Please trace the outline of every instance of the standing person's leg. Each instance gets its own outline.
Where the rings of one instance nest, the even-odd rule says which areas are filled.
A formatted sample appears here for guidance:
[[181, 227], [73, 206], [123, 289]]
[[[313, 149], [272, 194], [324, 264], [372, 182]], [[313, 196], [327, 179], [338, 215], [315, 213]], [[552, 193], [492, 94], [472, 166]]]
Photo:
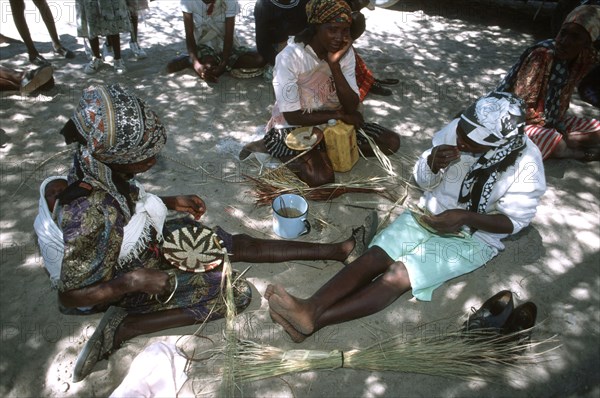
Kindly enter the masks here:
[[147, 57], [147, 53], [140, 47], [138, 39], [139, 38], [138, 31], [139, 18], [139, 14], [138, 10], [143, 9], [147, 9], [148, 7], [147, 1], [139, 0], [127, 0], [127, 4], [129, 9], [130, 15], [131, 26], [129, 47], [133, 54], [135, 58], [139, 59], [143, 59]]
[[46, 1], [47, 0], [33, 0], [34, 3], [40, 12], [40, 13], [52, 40], [54, 52], [66, 58], [74, 58], [75, 54], [71, 51], [67, 49], [62, 45], [58, 36], [55, 24], [54, 17]]
[[49, 62], [40, 55], [33, 42], [25, 17], [25, 7], [24, 0], [10, 0], [10, 4], [15, 25], [23, 41], [27, 48], [29, 59], [29, 61], [35, 65], [40, 66], [44, 64], [49, 64]]
[[100, 69], [102, 65], [102, 61], [100, 55], [100, 49], [99, 40], [98, 36], [93, 38], [88, 38], [90, 45], [90, 49], [92, 53], [92, 58], [83, 71], [87, 74], [94, 74]]
[[107, 41], [112, 48], [114, 52], [114, 69], [117, 74], [124, 74], [127, 70], [121, 56], [120, 37], [119, 33], [114, 35], [107, 35]]

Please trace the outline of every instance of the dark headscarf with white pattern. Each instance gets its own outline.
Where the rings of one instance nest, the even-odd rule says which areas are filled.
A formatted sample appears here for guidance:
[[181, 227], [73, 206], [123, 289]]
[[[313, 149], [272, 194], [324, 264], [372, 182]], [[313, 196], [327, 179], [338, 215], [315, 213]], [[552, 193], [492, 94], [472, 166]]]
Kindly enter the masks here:
[[67, 144], [75, 141], [79, 143], [76, 155], [76, 163], [83, 174], [82, 181], [103, 188], [117, 200], [128, 221], [131, 213], [127, 200], [115, 183], [110, 165], [123, 164], [132, 164], [146, 160], [158, 154], [166, 143], [166, 130], [156, 114], [140, 99], [118, 84], [108, 85], [91, 86], [84, 90], [78, 106], [71, 118], [79, 136], [65, 136]]

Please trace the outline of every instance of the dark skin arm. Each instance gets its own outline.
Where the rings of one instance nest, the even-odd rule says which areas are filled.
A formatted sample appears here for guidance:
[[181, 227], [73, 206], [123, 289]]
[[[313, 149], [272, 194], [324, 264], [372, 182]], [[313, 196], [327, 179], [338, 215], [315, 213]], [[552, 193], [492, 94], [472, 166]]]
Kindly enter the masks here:
[[427, 159], [427, 163], [431, 171], [436, 174], [442, 169], [447, 167], [454, 162], [460, 159], [461, 154], [456, 146], [446, 145], [441, 145], [433, 148], [430, 154]]
[[340, 61], [350, 48], [352, 43], [350, 39], [349, 30], [345, 33], [344, 45], [337, 52], [327, 52], [324, 59], [326, 60], [331, 70], [337, 96], [342, 106], [342, 110], [329, 111], [325, 110], [321, 111], [314, 111], [309, 113], [302, 110], [291, 112], [284, 112], [283, 115], [287, 122], [294, 125], [308, 126], [326, 123], [330, 119], [337, 119], [360, 128], [364, 123], [362, 115], [357, 109], [359, 104], [359, 95], [353, 91], [342, 71]]
[[170, 293], [169, 273], [153, 269], [140, 268], [109, 281], [97, 283], [83, 288], [71, 290], [63, 292], [59, 292], [59, 299], [62, 304], [67, 307], [84, 307], [111, 303], [117, 301], [123, 296], [128, 293], [141, 292], [149, 294], [157, 294], [162, 295]]
[[283, 115], [287, 122], [293, 125], [310, 126], [327, 123], [328, 120], [333, 119], [341, 120], [348, 124], [360, 127], [363, 125], [364, 121], [361, 113], [357, 111], [348, 114], [341, 110], [334, 110], [314, 111], [309, 113], [305, 113], [301, 110], [290, 112], [283, 112]]
[[350, 48], [352, 44], [348, 31], [343, 47], [335, 53], [329, 52], [328, 51], [326, 60], [332, 72], [332, 75], [337, 94], [343, 109], [345, 113], [350, 114], [357, 110], [359, 103], [359, 95], [353, 91], [343, 74], [341, 66], [339, 62]]
[[[162, 295], [168, 294], [172, 288], [169, 281], [169, 273], [153, 269], [140, 268], [109, 281], [97, 283], [86, 287], [63, 292], [59, 292], [59, 301], [67, 307], [84, 307], [111, 303], [117, 301], [125, 294], [139, 292]], [[197, 221], [206, 211], [205, 203], [196, 195], [180, 195], [176, 196], [161, 197], [167, 208], [171, 210], [190, 213]]]
[[201, 79], [212, 82], [216, 80], [211, 71], [213, 66], [208, 64], [203, 64], [197, 55], [197, 48], [194, 33], [194, 27], [193, 14], [184, 12], [183, 15], [184, 27], [186, 39], [186, 46], [194, 70]]
[[233, 46], [233, 42], [235, 22], [235, 17], [227, 17], [225, 20], [225, 33], [223, 50], [222, 55], [222, 61], [216, 67], [212, 68], [210, 72], [212, 76], [215, 80], [214, 81], [226, 71], [226, 67], [229, 61]]
[[502, 233], [509, 234], [513, 232], [513, 225], [509, 218], [502, 214], [482, 214], [460, 209], [447, 210], [437, 215], [424, 216], [422, 220], [441, 233], [450, 233], [459, 231], [464, 226], [471, 227], [480, 230], [493, 233]]
[[167, 208], [171, 210], [182, 212], [186, 212], [190, 214], [197, 220], [206, 212], [206, 208], [205, 204], [201, 198], [196, 195], [179, 195], [177, 196], [173, 196], [161, 197], [161, 199]]

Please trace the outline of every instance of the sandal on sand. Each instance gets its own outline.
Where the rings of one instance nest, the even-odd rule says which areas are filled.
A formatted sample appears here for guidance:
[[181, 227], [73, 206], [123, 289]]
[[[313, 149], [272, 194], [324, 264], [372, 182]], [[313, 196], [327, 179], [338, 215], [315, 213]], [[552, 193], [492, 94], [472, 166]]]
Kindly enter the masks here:
[[86, 343], [78, 356], [73, 373], [73, 382], [79, 382], [89, 375], [97, 362], [102, 359], [108, 356], [116, 347], [113, 346], [114, 342], [114, 337], [116, 330], [123, 320], [128, 314], [123, 308], [111, 306], [105, 313], [95, 331], [91, 337]]
[[75, 58], [75, 53], [72, 51], [62, 46], [53, 49], [54, 54], [62, 57], [66, 59], [70, 59]]
[[381, 85], [395, 85], [399, 83], [399, 79], [392, 78], [380, 79], [375, 78], [374, 80], [375, 82], [380, 84]]
[[35, 69], [26, 72], [23, 77], [21, 81], [21, 93], [28, 94], [34, 91], [42, 86], [51, 80], [53, 73], [53, 69], [50, 64], [47, 64]]
[[355, 240], [355, 246], [343, 263], [347, 265], [354, 261], [366, 251], [370, 242], [371, 242], [377, 231], [378, 223], [377, 213], [375, 211], [371, 211], [365, 219], [364, 223], [359, 228], [353, 229], [352, 234]]
[[32, 59], [29, 60], [32, 65], [39, 66], [39, 67], [44, 66], [51, 65], [50, 62], [40, 55], [38, 54], [37, 56]]

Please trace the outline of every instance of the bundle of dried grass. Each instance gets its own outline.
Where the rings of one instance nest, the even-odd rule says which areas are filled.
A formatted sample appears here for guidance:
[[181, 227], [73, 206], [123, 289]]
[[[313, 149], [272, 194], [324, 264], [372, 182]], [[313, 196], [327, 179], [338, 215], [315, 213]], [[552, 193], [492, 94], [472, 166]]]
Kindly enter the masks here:
[[235, 366], [223, 370], [231, 373], [231, 378], [225, 379], [225, 383], [234, 379], [237, 386], [243, 383], [300, 372], [320, 370], [332, 370], [340, 368], [349, 368], [361, 370], [406, 372], [465, 379], [485, 378], [492, 380], [503, 374], [507, 368], [516, 368], [539, 361], [544, 355], [558, 347], [553, 338], [530, 343], [531, 347], [544, 346], [549, 347], [540, 352], [532, 352], [519, 343], [526, 331], [506, 336], [472, 332], [468, 335], [457, 332], [435, 337], [426, 337], [407, 340], [401, 336], [395, 336], [376, 343], [367, 348], [347, 351], [335, 350], [330, 351], [310, 350], [286, 350], [245, 340], [237, 340], [235, 351], [224, 351], [217, 349], [212, 352], [213, 356], [223, 355], [229, 364], [232, 358]]
[[388, 192], [389, 177], [354, 178], [354, 179], [339, 183], [326, 184], [318, 187], [310, 187], [302, 181], [290, 171], [286, 168], [279, 168], [266, 173], [259, 177], [246, 176], [249, 180], [253, 182], [256, 188], [254, 195], [255, 195], [257, 204], [270, 204], [278, 195], [289, 193], [294, 193], [302, 196], [310, 200], [321, 201], [325, 201], [333, 199], [345, 193], [374, 193], [393, 201]]

